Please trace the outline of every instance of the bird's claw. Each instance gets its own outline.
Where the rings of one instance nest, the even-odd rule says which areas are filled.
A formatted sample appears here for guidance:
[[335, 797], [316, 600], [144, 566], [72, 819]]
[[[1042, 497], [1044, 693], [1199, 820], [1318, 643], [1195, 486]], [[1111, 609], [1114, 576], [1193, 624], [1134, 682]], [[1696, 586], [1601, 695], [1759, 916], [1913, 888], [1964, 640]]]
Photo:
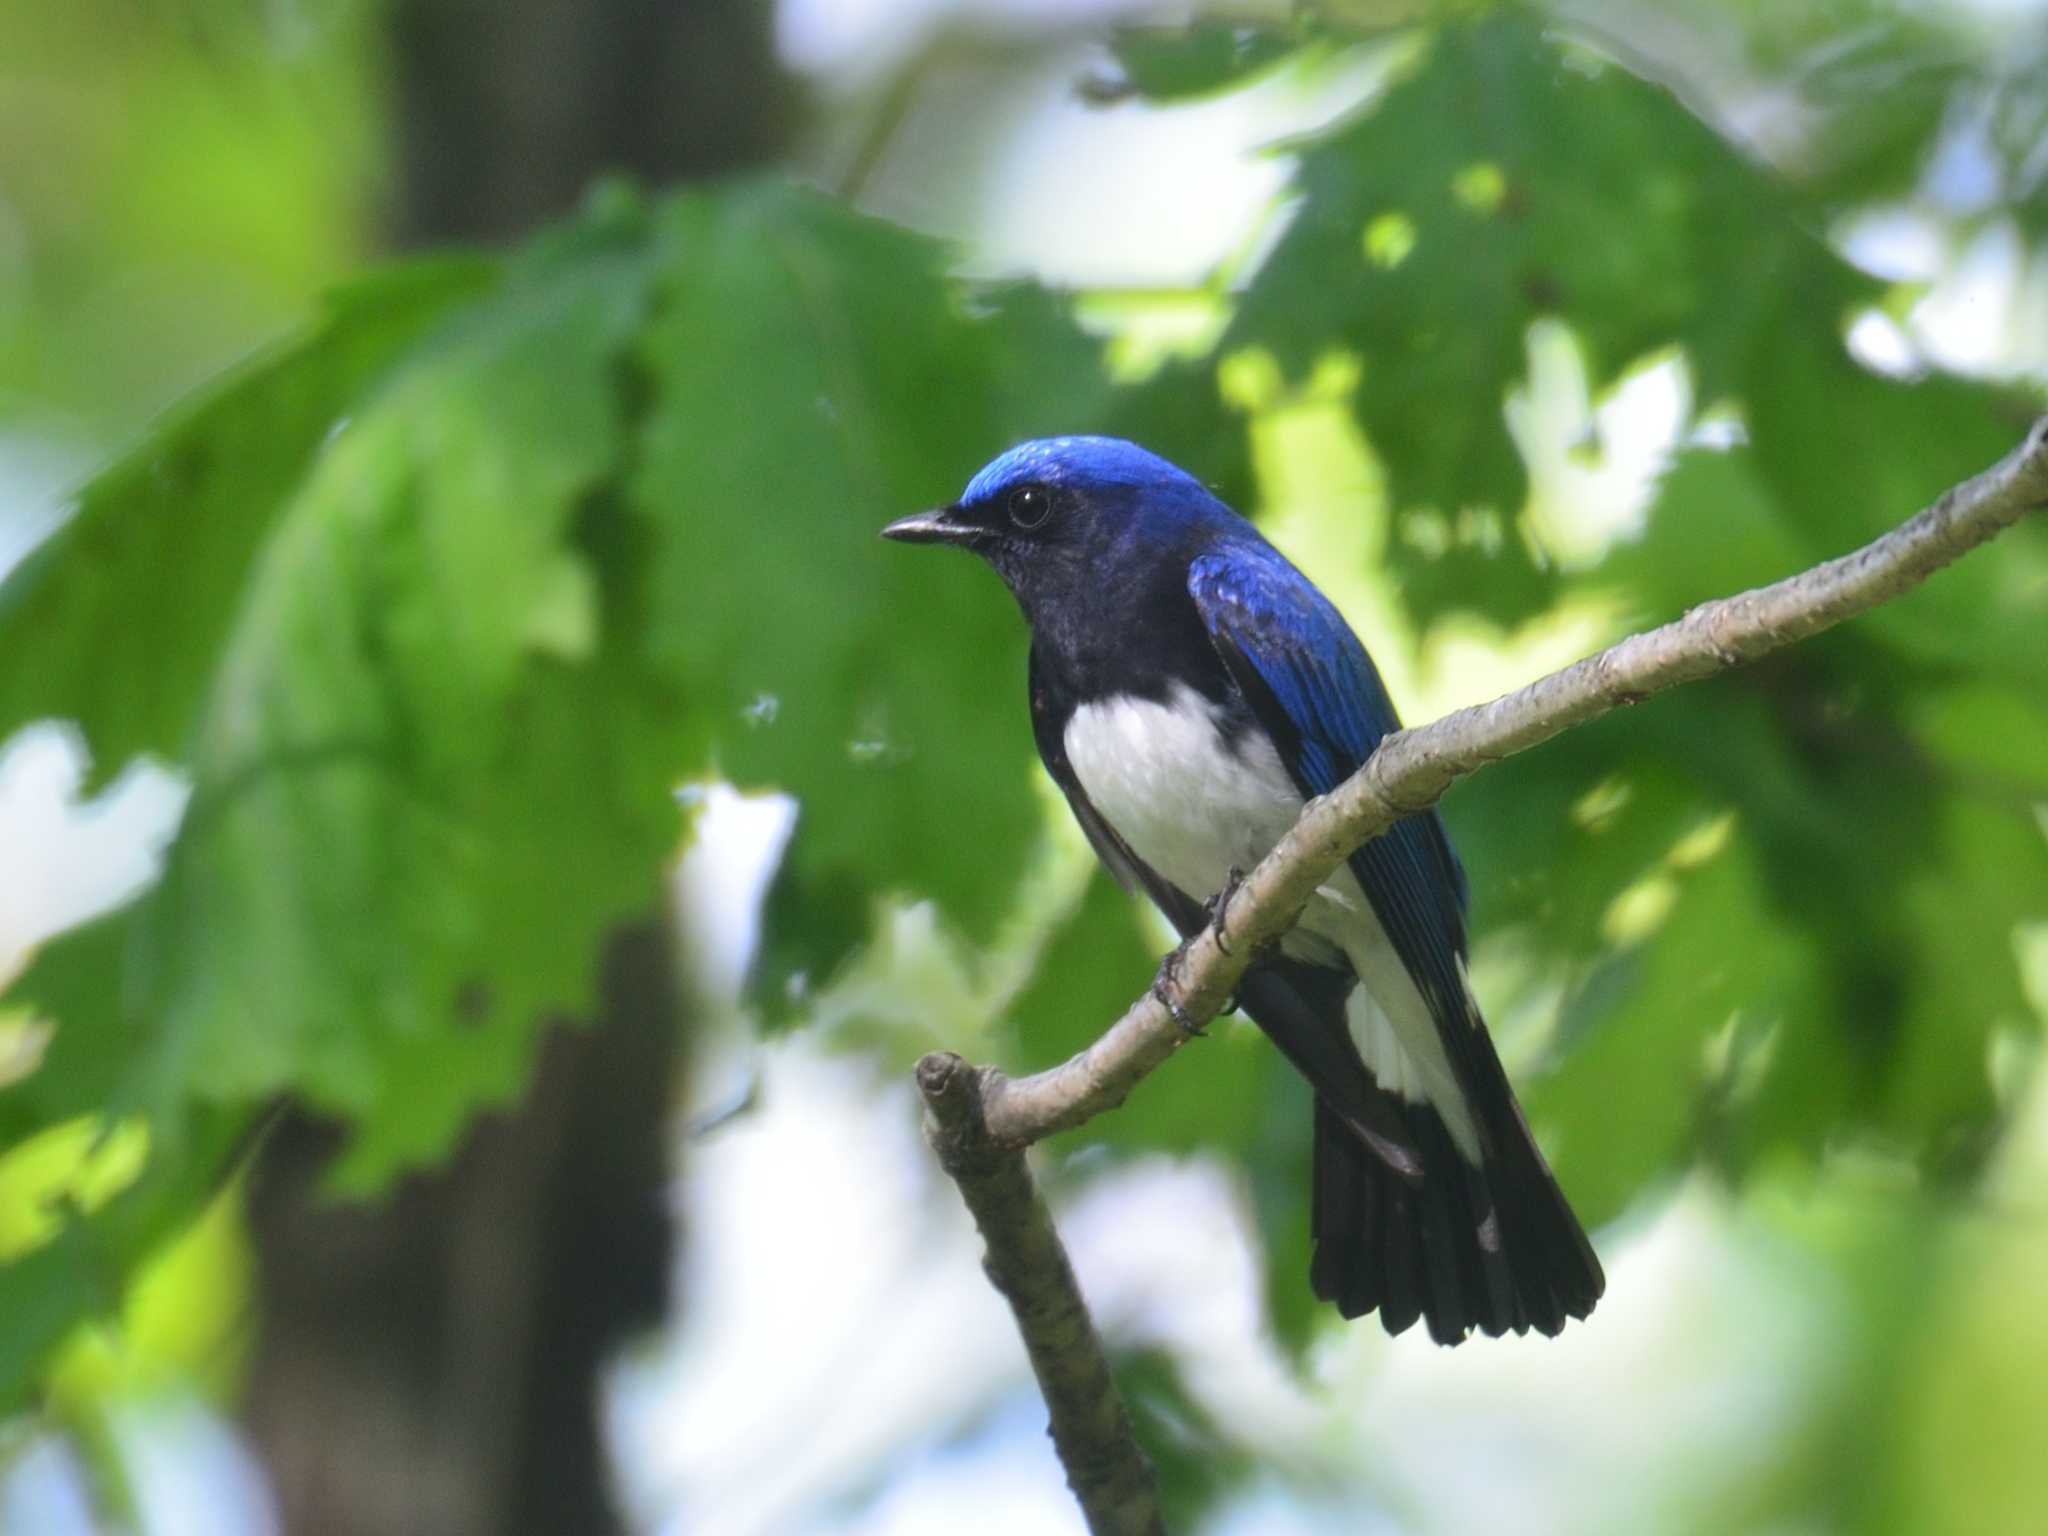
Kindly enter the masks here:
[[1214, 928], [1217, 946], [1226, 956], [1235, 953], [1228, 938], [1227, 917], [1230, 903], [1245, 881], [1245, 871], [1233, 864], [1229, 868], [1224, 885], [1205, 902], [1205, 910]]
[[1185, 953], [1185, 943], [1168, 953], [1161, 963], [1151, 986], [1152, 995], [1165, 1007], [1186, 1039], [1206, 1037], [1207, 1030], [1196, 1023], [1175, 996], [1178, 989], [1180, 972]]

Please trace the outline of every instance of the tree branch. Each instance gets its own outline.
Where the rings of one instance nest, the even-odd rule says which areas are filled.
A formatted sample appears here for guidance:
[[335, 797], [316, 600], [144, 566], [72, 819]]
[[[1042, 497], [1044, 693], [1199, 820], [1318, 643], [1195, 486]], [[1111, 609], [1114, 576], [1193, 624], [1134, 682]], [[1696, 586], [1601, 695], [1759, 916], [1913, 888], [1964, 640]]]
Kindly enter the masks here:
[[942, 1165], [956, 1183], [986, 1243], [984, 1271], [1012, 1308], [1050, 1414], [1050, 1435], [1093, 1536], [1165, 1536], [1153, 1469], [1140, 1449], [1050, 1213], [1025, 1165], [1024, 1148], [991, 1143], [982, 1120], [981, 1076], [957, 1054], [933, 1052], [920, 1060], [915, 1075], [927, 1105], [927, 1135]]
[[[1305, 806], [1294, 827], [1220, 907], [1207, 927], [1184, 943], [1164, 985], [1144, 993], [1094, 1044], [1057, 1067], [1020, 1079], [943, 1054], [919, 1062], [934, 1143], [974, 1212], [989, 1247], [989, 1271], [1012, 1304], [1053, 1415], [1055, 1442], [1079, 1495], [1083, 1466], [1118, 1460], [1129, 1487], [1152, 1476], [1133, 1440], [1063, 1253], [1021, 1159], [1024, 1147], [1113, 1108], [1188, 1038], [1182, 1022], [1198, 1027], [1222, 1010], [1259, 950], [1290, 928], [1314, 892], [1354, 851], [1402, 817], [1430, 808], [1457, 779], [1621, 706], [1749, 662], [1900, 596], [1961, 555], [2048, 504], [2048, 416], [2005, 458], [1860, 550], [1764, 587], [1702, 604], [1671, 623], [1629, 638], [1512, 693], [1387, 737], [1351, 779]], [[1158, 1527], [1109, 1523], [1082, 1497], [1096, 1536]], [[996, 1202], [967, 1166], [1014, 1181]], [[1066, 1438], [1088, 1423], [1103, 1427], [1074, 1458]], [[1018, 1298], [1056, 1293], [1060, 1300], [1046, 1315]], [[1064, 1396], [1075, 1380], [1089, 1383], [1086, 1400]], [[1060, 1332], [1047, 1331], [1046, 1316], [1057, 1316]]]

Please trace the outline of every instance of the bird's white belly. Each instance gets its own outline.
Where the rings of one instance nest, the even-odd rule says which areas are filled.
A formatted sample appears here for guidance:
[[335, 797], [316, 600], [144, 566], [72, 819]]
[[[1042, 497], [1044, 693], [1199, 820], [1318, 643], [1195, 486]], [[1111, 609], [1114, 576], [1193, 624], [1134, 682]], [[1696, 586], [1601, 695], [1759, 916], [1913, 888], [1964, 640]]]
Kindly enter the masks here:
[[1303, 800], [1264, 733], [1248, 732], [1231, 748], [1219, 727], [1214, 706], [1183, 684], [1166, 703], [1126, 696], [1080, 706], [1069, 721], [1064, 742], [1071, 766], [1093, 806], [1140, 859], [1177, 888], [1200, 899], [1222, 888], [1233, 866], [1248, 872], [1278, 841], [1299, 815]]
[[[1063, 742], [1073, 773], [1095, 809], [1139, 859], [1180, 891], [1204, 899], [1224, 887], [1232, 867], [1249, 872], [1292, 826], [1305, 802], [1266, 734], [1249, 730], [1232, 745], [1221, 730], [1217, 708], [1183, 684], [1164, 703], [1126, 695], [1080, 706], [1068, 721]], [[1477, 1139], [1426, 1001], [1391, 945], [1348, 865], [1321, 888], [1282, 947], [1299, 958], [1329, 964], [1344, 956], [1364, 983], [1347, 1005], [1347, 1028], [1380, 1086], [1411, 1100], [1426, 1100], [1438, 1107], [1460, 1148], [1476, 1158]]]

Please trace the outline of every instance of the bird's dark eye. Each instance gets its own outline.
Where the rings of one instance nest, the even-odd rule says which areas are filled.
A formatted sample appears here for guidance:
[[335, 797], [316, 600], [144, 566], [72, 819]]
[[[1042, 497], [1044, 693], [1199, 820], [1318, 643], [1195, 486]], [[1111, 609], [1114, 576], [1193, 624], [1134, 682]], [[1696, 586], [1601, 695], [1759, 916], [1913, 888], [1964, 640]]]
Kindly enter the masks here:
[[1052, 511], [1053, 501], [1050, 491], [1043, 485], [1032, 484], [1019, 487], [1010, 492], [1006, 505], [1007, 516], [1013, 525], [1022, 530], [1035, 529], [1044, 523]]

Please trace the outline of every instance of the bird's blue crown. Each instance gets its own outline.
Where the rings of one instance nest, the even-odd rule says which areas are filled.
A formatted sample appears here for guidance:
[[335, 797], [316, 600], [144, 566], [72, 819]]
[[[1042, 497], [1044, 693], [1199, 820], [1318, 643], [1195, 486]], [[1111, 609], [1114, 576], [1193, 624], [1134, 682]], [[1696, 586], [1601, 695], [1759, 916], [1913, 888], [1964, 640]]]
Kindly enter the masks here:
[[1169, 488], [1202, 491], [1201, 483], [1167, 460], [1125, 439], [1102, 436], [1064, 436], [1027, 441], [998, 456], [972, 477], [961, 500], [971, 505], [1000, 495], [1012, 487], [1030, 482], [1081, 488], [1120, 486]]

